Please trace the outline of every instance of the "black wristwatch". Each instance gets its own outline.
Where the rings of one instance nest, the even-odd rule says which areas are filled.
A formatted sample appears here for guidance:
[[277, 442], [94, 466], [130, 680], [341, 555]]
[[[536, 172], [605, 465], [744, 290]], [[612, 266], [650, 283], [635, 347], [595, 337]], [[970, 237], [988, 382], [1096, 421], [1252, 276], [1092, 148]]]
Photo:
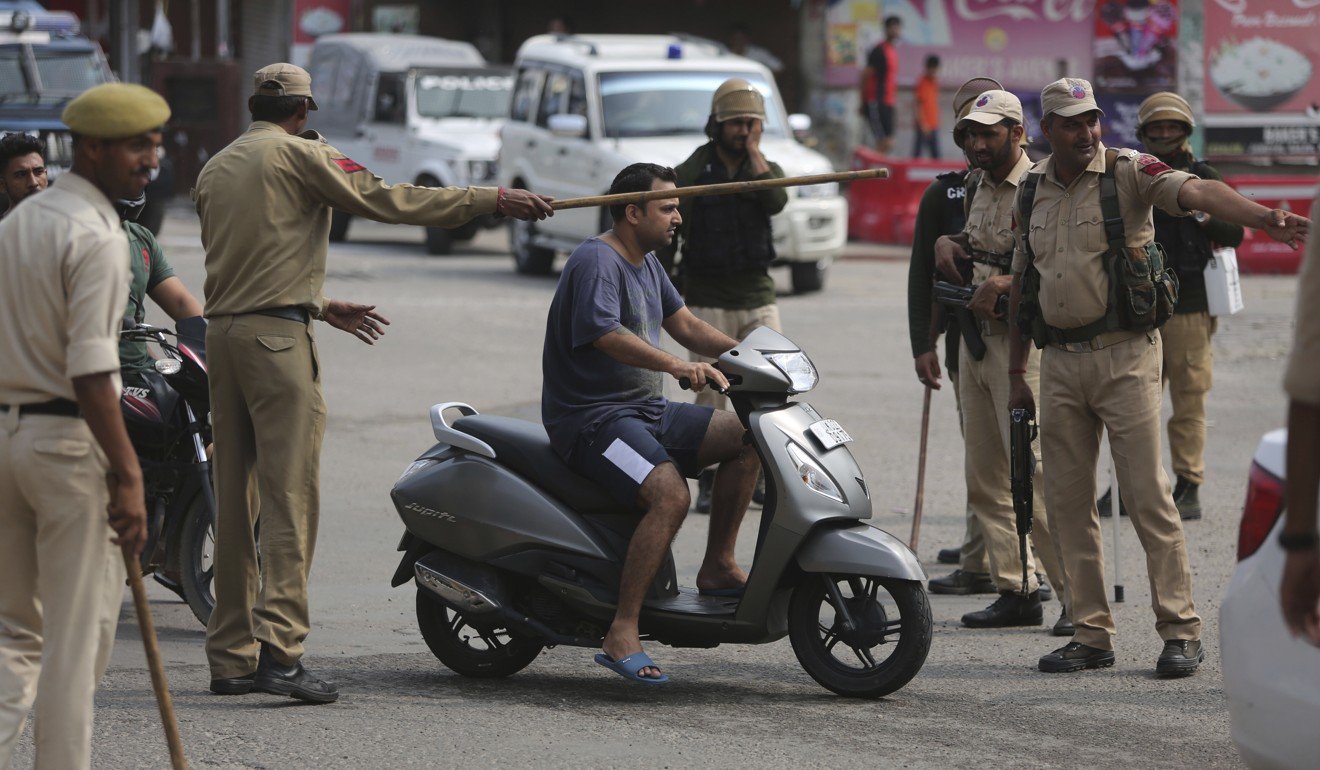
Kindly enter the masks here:
[[1320, 547], [1320, 532], [1313, 530], [1308, 532], [1292, 533], [1281, 531], [1278, 537], [1278, 543], [1283, 550], [1288, 552], [1308, 550]]

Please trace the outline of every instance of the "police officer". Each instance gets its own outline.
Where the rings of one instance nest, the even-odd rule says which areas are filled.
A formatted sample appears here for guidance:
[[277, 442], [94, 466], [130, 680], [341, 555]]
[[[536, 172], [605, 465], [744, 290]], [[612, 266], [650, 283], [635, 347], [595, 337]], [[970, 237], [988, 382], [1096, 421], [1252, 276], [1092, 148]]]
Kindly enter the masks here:
[[[310, 132], [301, 135], [309, 110], [317, 109], [307, 71], [283, 62], [257, 71], [249, 107], [254, 121], [247, 131], [205, 164], [194, 191], [206, 254], [206, 310], [218, 512], [215, 564], [216, 605], [208, 625], [207, 651], [212, 675], [211, 690], [219, 694], [240, 694], [255, 690], [318, 702], [335, 701], [338, 688], [308, 673], [300, 663], [309, 626], [306, 590], [319, 513], [319, 455], [326, 414], [311, 320], [322, 320], [371, 344], [389, 322], [372, 307], [322, 296], [331, 206], [351, 214], [392, 223], [452, 227], [493, 211], [522, 219], [551, 215], [547, 200], [524, 191], [499, 188], [436, 189], [387, 184]], [[260, 511], [260, 576], [253, 530]], [[252, 484], [260, 507], [249, 504]]]
[[[744, 193], [681, 199], [679, 236], [660, 259], [670, 261], [680, 240], [682, 245], [681, 275], [684, 298], [695, 316], [733, 338], [740, 339], [762, 325], [781, 331], [774, 282], [767, 269], [775, 257], [770, 219], [787, 205], [787, 190], [779, 188]], [[766, 113], [763, 95], [747, 80], [736, 78], [725, 81], [715, 92], [705, 131], [709, 139], [675, 169], [680, 187], [686, 186], [778, 178], [785, 176], [779, 165], [765, 159], [760, 146]], [[698, 478], [697, 512], [710, 512], [715, 478], [714, 471], [707, 470]], [[727, 408], [727, 398], [710, 388], [697, 393], [696, 404], [719, 409]], [[691, 361], [711, 363], [710, 359], [691, 352]]]
[[69, 103], [61, 117], [74, 136], [73, 165], [50, 189], [14, 210], [0, 225], [0, 323], [7, 332], [0, 336], [0, 571], [0, 767], [10, 767], [14, 747], [34, 698], [38, 728], [35, 734], [37, 768], [89, 768], [94, 689], [107, 663], [115, 634], [125, 569], [117, 544], [130, 554], [139, 554], [147, 537], [142, 476], [120, 414], [118, 334], [129, 277], [126, 241], [112, 200], [139, 195], [147, 184], [169, 111], [164, 99], [139, 85], [107, 84], [90, 89]]
[[[1040, 658], [1039, 669], [1048, 672], [1068, 672], [1113, 665], [1114, 622], [1106, 599], [1100, 530], [1095, 504], [1095, 476], [1101, 430], [1108, 430], [1120, 492], [1146, 555], [1157, 629], [1164, 643], [1155, 668], [1159, 676], [1192, 674], [1203, 659], [1201, 621], [1195, 609], [1183, 529], [1160, 458], [1161, 342], [1157, 328], [1172, 312], [1173, 290], [1153, 240], [1152, 206], [1179, 217], [1195, 209], [1227, 221], [1259, 227], [1277, 240], [1293, 244], [1305, 234], [1310, 220], [1253, 203], [1220, 182], [1199, 179], [1132, 150], [1107, 150], [1100, 141], [1100, 111], [1088, 81], [1065, 77], [1043, 88], [1041, 130], [1054, 151], [1019, 180], [1010, 323], [1026, 318], [1037, 346], [1043, 348], [1040, 367], [1041, 449], [1052, 465], [1045, 479], [1045, 497], [1068, 585], [1068, 610], [1077, 630], [1070, 643]], [[1010, 336], [1010, 407], [1035, 410], [1035, 398], [1026, 378], [1028, 351], [1025, 340]]]
[[[967, 178], [967, 224], [959, 235], [941, 237], [936, 245], [936, 261], [950, 281], [961, 282], [961, 273], [952, 260], [971, 260], [971, 282], [978, 287], [971, 304], [978, 316], [975, 322], [984, 350], [979, 358], [965, 344], [960, 351], [959, 386], [965, 436], [965, 473], [970, 505], [982, 527], [993, 580], [1000, 597], [985, 610], [963, 615], [963, 625], [983, 628], [1041, 624], [1043, 617], [1039, 582], [1030, 550], [1022, 555], [1017, 534], [1010, 481], [1010, 440], [1008, 363], [1010, 328], [994, 307], [998, 296], [1008, 293], [1013, 245], [1012, 206], [1020, 178], [1032, 164], [1023, 149], [1025, 130], [1021, 103], [1016, 96], [1004, 90], [987, 90], [974, 99], [971, 111], [957, 123], [967, 156], [975, 168]], [[1034, 498], [1032, 539], [1051, 579], [1064, 597], [1064, 582], [1041, 494]], [[1024, 368], [1027, 385], [1037, 390], [1040, 360], [1033, 353]], [[1053, 632], [1059, 636], [1073, 633], [1065, 610]], [[1036, 487], [1043, 472], [1038, 446], [1032, 446], [1037, 456]], [[1023, 585], [1020, 566], [1024, 557], [1027, 564], [1027, 585]]]

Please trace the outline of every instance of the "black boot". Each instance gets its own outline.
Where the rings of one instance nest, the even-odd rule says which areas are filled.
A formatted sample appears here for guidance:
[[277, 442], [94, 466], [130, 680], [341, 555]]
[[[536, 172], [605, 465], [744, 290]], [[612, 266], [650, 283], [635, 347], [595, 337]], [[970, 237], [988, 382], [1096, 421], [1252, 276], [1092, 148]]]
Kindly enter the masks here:
[[1204, 658], [1204, 651], [1200, 641], [1182, 640], [1170, 640], [1165, 642], [1162, 652], [1157, 661], [1156, 672], [1159, 677], [1175, 677], [1188, 676], [1195, 672]]
[[253, 689], [259, 692], [285, 696], [316, 703], [331, 703], [338, 699], [339, 692], [335, 685], [317, 678], [305, 669], [299, 661], [289, 666], [276, 661], [266, 644], [262, 643], [257, 672], [253, 684]]
[[958, 569], [949, 575], [942, 578], [931, 579], [928, 583], [928, 591], [933, 594], [945, 594], [958, 595], [995, 593], [996, 589], [988, 574], [982, 573], [971, 573]]
[[698, 492], [694, 508], [695, 513], [709, 514], [711, 510], [712, 492], [715, 475], [714, 469], [708, 469], [702, 471], [698, 478]]
[[251, 693], [253, 687], [255, 672], [244, 676], [229, 678], [213, 678], [210, 683], [210, 692], [219, 695], [239, 695]]
[[1114, 666], [1115, 656], [1113, 650], [1105, 650], [1074, 642], [1070, 643], [1040, 658], [1038, 665], [1040, 671], [1048, 673], [1063, 673]]
[[961, 555], [961, 548], [946, 548], [938, 550], [937, 559], [938, 563], [953, 565], [959, 564]]
[[1051, 629], [1051, 635], [1059, 637], [1070, 637], [1074, 635], [1075, 631], [1075, 627], [1070, 618], [1067, 609], [1064, 608], [1059, 618]]
[[985, 610], [964, 614], [961, 619], [963, 625], [970, 628], [994, 628], [1033, 625], [1040, 625], [1043, 621], [1043, 611], [1038, 590], [1024, 597], [1021, 593], [1010, 591], [1003, 591], [995, 602]]
[[[1112, 516], [1112, 488], [1108, 488], [1097, 501], [1097, 506], [1100, 517], [1107, 518]], [[1128, 513], [1120, 498], [1120, 515], [1124, 517], [1128, 516]]]
[[1178, 476], [1173, 498], [1182, 520], [1198, 520], [1202, 518], [1202, 509], [1198, 495], [1199, 485], [1181, 476]]
[[1036, 573], [1036, 577], [1038, 582], [1040, 597], [1042, 601], [1051, 601], [1054, 597], [1054, 593], [1052, 588], [1046, 580], [1046, 576], [1040, 573]]

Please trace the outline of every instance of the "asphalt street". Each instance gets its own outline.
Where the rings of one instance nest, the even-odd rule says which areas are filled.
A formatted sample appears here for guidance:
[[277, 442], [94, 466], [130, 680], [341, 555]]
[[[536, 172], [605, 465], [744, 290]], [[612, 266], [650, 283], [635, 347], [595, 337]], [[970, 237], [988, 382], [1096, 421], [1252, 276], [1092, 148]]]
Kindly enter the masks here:
[[[927, 664], [909, 686], [878, 702], [834, 697], [802, 672], [786, 639], [767, 646], [685, 650], [649, 648], [674, 681], [655, 689], [628, 683], [592, 662], [592, 650], [555, 648], [509, 680], [469, 680], [443, 669], [424, 646], [413, 614], [414, 588], [389, 588], [401, 527], [387, 493], [400, 472], [433, 441], [426, 410], [439, 401], [465, 400], [483, 412], [538, 419], [541, 343], [554, 280], [514, 275], [503, 230], [485, 232], [455, 257], [427, 257], [419, 229], [358, 223], [330, 255], [326, 292], [332, 297], [377, 303], [394, 324], [374, 348], [323, 325], [317, 326], [329, 416], [322, 467], [322, 521], [311, 584], [312, 628], [305, 664], [342, 687], [338, 704], [314, 707], [267, 695], [221, 697], [208, 694], [202, 629], [182, 603], [149, 580], [152, 605], [189, 759], [194, 767], [665, 767], [1236, 766], [1217, 653], [1219, 601], [1234, 565], [1237, 528], [1252, 453], [1261, 434], [1283, 423], [1285, 402], [1279, 385], [1291, 330], [1295, 279], [1284, 277], [1245, 278], [1246, 311], [1222, 322], [1215, 340], [1215, 386], [1210, 401], [1204, 519], [1187, 527], [1198, 609], [1204, 617], [1208, 662], [1191, 678], [1163, 682], [1152, 675], [1161, 644], [1154, 630], [1144, 561], [1132, 527], [1123, 519], [1120, 552], [1127, 602], [1115, 607], [1119, 632], [1115, 668], [1068, 675], [1038, 674], [1036, 658], [1062, 644], [1040, 628], [971, 631], [958, 627], [961, 614], [987, 605], [993, 596], [932, 597], [935, 632]], [[821, 385], [806, 397], [823, 415], [838, 419], [856, 439], [853, 448], [874, 495], [875, 524], [907, 540], [911, 525], [922, 395], [912, 370], [906, 325], [906, 261], [882, 258], [887, 250], [860, 250], [873, 258], [836, 262], [822, 294], [780, 297], [783, 326], [820, 368]], [[132, 605], [126, 594], [113, 661], [98, 693], [93, 762], [99, 768], [168, 766]], [[959, 544], [963, 526], [962, 449], [948, 386], [934, 397], [920, 555], [932, 577], [950, 569], [933, 563], [936, 549]], [[183, 280], [199, 295], [204, 271], [196, 219], [185, 207], [168, 217], [161, 243]], [[693, 514], [675, 544], [680, 580], [691, 586], [702, 555], [707, 519]], [[750, 559], [758, 510], [753, 508], [743, 529], [739, 555]], [[31, 764], [31, 727], [19, 747], [18, 767]], [[1058, 602], [1046, 604], [1047, 624], [1058, 616]]]

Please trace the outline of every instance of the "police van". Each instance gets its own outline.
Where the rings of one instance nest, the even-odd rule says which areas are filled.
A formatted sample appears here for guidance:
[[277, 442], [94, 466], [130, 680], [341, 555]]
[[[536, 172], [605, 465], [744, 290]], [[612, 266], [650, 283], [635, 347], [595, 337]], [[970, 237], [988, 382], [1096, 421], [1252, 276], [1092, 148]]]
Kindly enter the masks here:
[[[309, 68], [319, 109], [310, 114], [309, 126], [323, 134], [332, 145], [390, 183], [410, 183], [425, 186], [493, 186], [499, 142], [498, 132], [508, 111], [513, 80], [510, 68], [489, 65], [470, 43], [420, 36], [365, 33], [322, 35], [314, 45]], [[457, 228], [426, 227], [426, 248], [430, 254], [449, 254], [455, 241], [471, 240], [482, 226], [495, 226], [494, 217], [484, 217]], [[332, 222], [331, 241], [343, 241], [352, 218], [335, 210]]]
[[[810, 128], [807, 115], [787, 115], [770, 70], [756, 61], [731, 54], [716, 42], [680, 36], [646, 35], [538, 35], [527, 40], [516, 55], [516, 81], [508, 120], [503, 128], [498, 181], [503, 186], [524, 188], [561, 198], [604, 194], [618, 171], [634, 161], [676, 166], [708, 140], [703, 132], [715, 90], [730, 77], [747, 79], [765, 96], [766, 116], [761, 147], [767, 159], [779, 164], [788, 176], [831, 172], [829, 159], [795, 140], [794, 131]], [[790, 266], [795, 291], [820, 289], [828, 266], [840, 254], [846, 242], [847, 204], [836, 183], [789, 188], [789, 203], [771, 222], [777, 262]], [[510, 222], [510, 243], [519, 273], [550, 273], [556, 251], [570, 251], [583, 240], [611, 227], [607, 208], [567, 209], [541, 222]]]

